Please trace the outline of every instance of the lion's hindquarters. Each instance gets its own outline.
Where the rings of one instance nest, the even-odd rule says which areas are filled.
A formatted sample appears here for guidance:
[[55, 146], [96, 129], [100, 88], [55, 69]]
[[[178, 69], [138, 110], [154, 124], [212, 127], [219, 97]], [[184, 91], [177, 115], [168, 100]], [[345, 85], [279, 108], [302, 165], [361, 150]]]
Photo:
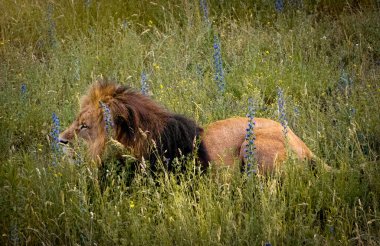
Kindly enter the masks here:
[[[254, 146], [255, 150], [251, 159], [251, 161], [256, 161], [259, 168], [262, 172], [273, 170], [277, 162], [278, 163], [284, 161], [286, 158], [286, 146], [283, 137], [280, 135], [281, 131], [274, 127], [274, 128], [257, 129], [255, 132], [256, 138], [254, 142]], [[241, 146], [240, 153], [240, 158], [244, 164], [248, 164], [245, 150], [247, 147], [248, 142], [245, 140]], [[255, 163], [249, 163], [252, 165], [257, 164]]]
[[309, 148], [306, 145], [293, 131], [289, 129], [288, 134], [288, 139], [289, 147], [294, 154], [301, 160], [308, 160], [312, 159], [313, 155], [313, 154]]
[[[256, 139], [254, 143], [255, 150], [253, 154], [253, 159], [257, 161], [260, 170], [264, 172], [274, 169], [276, 165], [286, 160], [289, 152], [293, 153], [295, 157], [301, 160], [308, 160], [312, 158], [312, 153], [302, 140], [295, 135], [292, 130], [288, 129], [287, 137], [284, 136], [283, 130], [281, 126], [273, 126], [273, 127], [258, 129], [255, 131]], [[244, 142], [241, 147], [240, 154], [240, 159], [247, 163], [245, 156], [245, 149], [247, 146], [247, 141]]]
[[[294, 153], [297, 158], [302, 159], [311, 159], [313, 155], [305, 143], [294, 134], [292, 130], [288, 129], [288, 134], [286, 139], [283, 132], [283, 127], [279, 123], [269, 119], [256, 118], [255, 133], [256, 137], [254, 143], [256, 149], [253, 154], [259, 166], [260, 170], [264, 172], [273, 169], [276, 164], [286, 160], [287, 156], [288, 150]], [[248, 123], [248, 118], [231, 118], [224, 120], [218, 121], [209, 125], [203, 138], [212, 161], [226, 165], [233, 165], [237, 159], [241, 162], [246, 163], [245, 156], [245, 150], [247, 146], [247, 142], [245, 139]]]
[[229, 119], [223, 120], [215, 122], [209, 125], [203, 134], [202, 139], [204, 143], [208, 153], [211, 161], [219, 164], [231, 166], [234, 164], [239, 157], [239, 153], [241, 146], [244, 141], [245, 137], [245, 129], [247, 126], [248, 122], [246, 118], [231, 118]]

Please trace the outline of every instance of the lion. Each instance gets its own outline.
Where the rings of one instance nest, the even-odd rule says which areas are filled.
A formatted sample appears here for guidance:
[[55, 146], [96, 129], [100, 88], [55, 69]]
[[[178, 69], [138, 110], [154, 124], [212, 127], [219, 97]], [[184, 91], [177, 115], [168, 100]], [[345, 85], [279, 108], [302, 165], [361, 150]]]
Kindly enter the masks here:
[[[297, 159], [311, 161], [317, 158], [306, 145], [292, 130], [288, 128], [286, 138], [283, 131], [283, 126], [278, 122], [264, 118], [254, 118], [255, 123], [254, 132], [256, 137], [254, 144], [256, 148], [254, 154], [256, 160], [261, 173], [267, 173], [272, 171], [280, 164], [288, 158], [288, 152], [293, 153]], [[238, 117], [234, 117], [212, 123], [206, 128], [202, 138], [204, 144], [208, 152], [209, 157], [213, 162], [222, 163], [227, 166], [232, 166], [236, 163], [242, 164], [247, 163], [245, 156], [245, 149], [247, 145], [246, 135], [249, 122], [249, 118]]]
[[[141, 161], [149, 160], [154, 169], [157, 158], [161, 159], [162, 163], [166, 163], [168, 171], [173, 170], [172, 161], [184, 155], [193, 154], [198, 158], [202, 170], [206, 170], [212, 162], [217, 166], [232, 166], [237, 163], [243, 168], [247, 161], [244, 156], [244, 151], [247, 144], [245, 138], [249, 118], [236, 117], [218, 121], [210, 124], [204, 130], [193, 121], [181, 115], [170, 112], [148, 96], [142, 94], [126, 86], [103, 80], [99, 80], [91, 86], [86, 95], [82, 97], [78, 116], [70, 126], [60, 134], [60, 143], [65, 144], [72, 142], [76, 137], [84, 139], [88, 146], [90, 156], [94, 159], [99, 159], [104, 151], [107, 140], [107, 129], [104, 106], [109, 109], [113, 131], [113, 138], [127, 148], [136, 159]], [[254, 131], [256, 136], [255, 145], [256, 149], [254, 153], [260, 172], [266, 173], [271, 171], [288, 158], [288, 153], [293, 153], [299, 160], [313, 160], [315, 156], [302, 140], [294, 134], [293, 130], [289, 129], [285, 138], [282, 125], [275, 121], [263, 118], [255, 118], [255, 126]]]
[[[107, 142], [108, 136], [106, 121], [112, 124], [112, 138], [123, 145], [138, 160], [147, 160], [151, 163], [151, 168], [154, 169], [159, 157], [169, 171], [174, 169], [172, 163], [175, 158], [192, 154], [198, 158], [202, 170], [206, 169], [209, 162], [208, 154], [203, 143], [200, 139], [203, 129], [197, 125], [194, 121], [178, 114], [172, 113], [158, 104], [151, 98], [136, 91], [129, 87], [117, 84], [113, 82], [105, 80], [97, 80], [89, 89], [87, 94], [81, 98], [80, 111], [73, 123], [59, 135], [59, 142], [63, 144], [68, 144], [76, 138], [84, 139], [88, 146], [89, 154], [94, 160], [99, 160], [103, 153]], [[110, 119], [106, 119], [104, 107], [109, 110]]]

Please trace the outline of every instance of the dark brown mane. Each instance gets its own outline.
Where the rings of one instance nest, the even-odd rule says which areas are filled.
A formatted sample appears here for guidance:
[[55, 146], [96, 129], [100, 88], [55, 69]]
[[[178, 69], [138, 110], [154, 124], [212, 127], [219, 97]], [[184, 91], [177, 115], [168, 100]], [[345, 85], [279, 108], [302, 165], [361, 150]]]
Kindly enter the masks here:
[[[194, 152], [195, 142], [199, 137], [203, 129], [197, 126], [195, 122], [183, 116], [172, 113], [161, 106], [149, 97], [142, 94], [126, 86], [119, 85], [115, 83], [106, 81], [97, 81], [91, 88], [87, 96], [83, 99], [82, 106], [90, 104], [95, 108], [100, 109], [99, 103], [100, 101], [107, 105], [110, 109], [114, 126], [114, 138], [128, 148], [138, 158], [144, 158], [150, 160], [150, 162], [155, 163], [158, 156], [168, 164], [168, 168], [171, 169], [170, 163], [174, 158]], [[209, 160], [203, 143], [199, 143], [197, 155], [205, 168]], [[99, 118], [99, 124], [104, 125], [104, 118], [101, 110], [97, 113]], [[105, 138], [105, 130], [100, 133]]]

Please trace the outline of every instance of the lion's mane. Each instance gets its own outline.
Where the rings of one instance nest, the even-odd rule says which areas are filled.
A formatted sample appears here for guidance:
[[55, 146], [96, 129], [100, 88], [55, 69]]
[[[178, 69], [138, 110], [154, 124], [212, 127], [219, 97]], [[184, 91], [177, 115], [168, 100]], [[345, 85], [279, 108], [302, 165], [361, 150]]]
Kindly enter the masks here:
[[170, 112], [158, 104], [148, 96], [142, 94], [126, 86], [124, 86], [105, 80], [99, 80], [91, 86], [87, 94], [82, 99], [81, 108], [90, 107], [97, 120], [97, 124], [100, 124], [96, 140], [90, 143], [90, 150], [92, 154], [100, 156], [104, 149], [107, 137], [106, 134], [104, 116], [100, 103], [101, 102], [107, 105], [110, 109], [113, 121], [113, 137], [131, 151], [135, 158], [149, 160], [153, 169], [158, 157], [163, 159], [163, 163], [167, 164], [169, 171], [173, 169], [171, 164], [174, 158], [193, 153], [194, 149], [198, 150], [196, 154], [204, 170], [209, 162], [209, 156], [203, 143], [199, 138], [203, 131], [194, 121], [181, 115], [175, 114]]

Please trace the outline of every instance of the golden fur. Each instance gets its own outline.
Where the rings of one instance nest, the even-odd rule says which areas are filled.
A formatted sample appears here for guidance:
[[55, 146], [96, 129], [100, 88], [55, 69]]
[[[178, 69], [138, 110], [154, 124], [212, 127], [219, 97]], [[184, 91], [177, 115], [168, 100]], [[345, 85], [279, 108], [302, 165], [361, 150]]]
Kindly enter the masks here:
[[[255, 142], [256, 150], [255, 154], [257, 159], [260, 171], [265, 172], [273, 170], [277, 164], [283, 162], [287, 157], [287, 145], [291, 151], [300, 159], [306, 159], [310, 160], [313, 156], [313, 154], [303, 141], [295, 135], [291, 129], [288, 129], [287, 138], [287, 143], [284, 137], [282, 124], [269, 119], [259, 118], [255, 118], [255, 132], [256, 138]], [[246, 132], [248, 125], [248, 118], [237, 117], [218, 121], [211, 124], [206, 128], [202, 138], [211, 160], [212, 161], [226, 165], [231, 166], [236, 162], [240, 163], [244, 162], [244, 150], [247, 144], [245, 140]]]

